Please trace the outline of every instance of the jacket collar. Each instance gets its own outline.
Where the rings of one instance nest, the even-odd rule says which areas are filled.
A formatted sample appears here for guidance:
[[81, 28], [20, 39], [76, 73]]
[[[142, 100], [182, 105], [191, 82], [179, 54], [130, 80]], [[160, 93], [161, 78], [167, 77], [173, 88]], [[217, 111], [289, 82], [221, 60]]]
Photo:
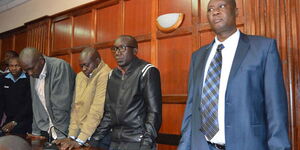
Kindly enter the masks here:
[[10, 73], [8, 73], [5, 77], [5, 78], [10, 79], [15, 83], [20, 79], [22, 79], [27, 78], [27, 77], [24, 72], [22, 72], [19, 77], [15, 80], [12, 74]]

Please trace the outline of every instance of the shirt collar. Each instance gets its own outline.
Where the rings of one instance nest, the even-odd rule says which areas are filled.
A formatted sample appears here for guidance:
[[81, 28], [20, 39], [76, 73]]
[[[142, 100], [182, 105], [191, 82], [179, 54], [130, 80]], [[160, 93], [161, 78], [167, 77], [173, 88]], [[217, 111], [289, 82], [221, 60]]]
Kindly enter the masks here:
[[5, 76], [5, 78], [10, 79], [15, 83], [16, 82], [20, 79], [22, 79], [27, 78], [24, 72], [22, 72], [20, 76], [15, 80], [12, 74], [10, 73]]
[[238, 28], [237, 31], [227, 38], [225, 41], [221, 42], [217, 39], [217, 35], [215, 38], [215, 43], [216, 45], [223, 44], [225, 48], [226, 47], [229, 47], [227, 46], [233, 44], [231, 43], [236, 43], [236, 41], [238, 41], [240, 36], [240, 32]]
[[39, 76], [39, 79], [44, 79], [46, 76], [47, 72], [47, 68], [46, 61], [45, 61], [43, 69]]

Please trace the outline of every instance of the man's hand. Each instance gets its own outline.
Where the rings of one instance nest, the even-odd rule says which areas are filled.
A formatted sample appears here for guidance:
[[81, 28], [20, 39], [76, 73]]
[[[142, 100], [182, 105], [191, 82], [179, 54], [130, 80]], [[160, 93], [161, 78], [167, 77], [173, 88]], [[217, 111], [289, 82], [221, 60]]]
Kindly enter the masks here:
[[79, 143], [75, 142], [77, 141], [71, 140], [66, 142], [62, 144], [61, 145], [61, 150], [70, 150], [74, 148], [79, 148], [80, 147]]
[[12, 121], [6, 124], [2, 127], [2, 130], [7, 133], [11, 132], [12, 130], [17, 124], [15, 121]]
[[58, 139], [53, 141], [53, 143], [54, 143], [58, 145], [64, 145], [62, 144], [67, 143], [73, 140], [69, 138], [65, 138], [63, 139]]
[[27, 138], [26, 136], [27, 139], [38, 140], [43, 140], [47, 138], [43, 136], [32, 135], [34, 134], [27, 133]]

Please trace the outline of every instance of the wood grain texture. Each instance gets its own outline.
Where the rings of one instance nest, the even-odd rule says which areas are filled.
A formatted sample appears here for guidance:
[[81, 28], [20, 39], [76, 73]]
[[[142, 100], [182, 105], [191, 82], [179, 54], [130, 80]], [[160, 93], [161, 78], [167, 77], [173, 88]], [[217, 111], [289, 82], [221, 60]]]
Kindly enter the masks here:
[[53, 39], [52, 52], [59, 51], [60, 49], [69, 48], [71, 47], [72, 31], [72, 22], [71, 18], [70, 18], [57, 22], [55, 22], [52, 24], [54, 29], [52, 35], [53, 33]]
[[92, 24], [92, 14], [93, 13], [89, 12], [88, 13], [77, 16], [74, 17], [73, 42], [73, 47], [81, 46], [83, 45], [87, 45], [91, 44], [91, 40]]
[[133, 35], [134, 36], [148, 34], [151, 32], [151, 8], [152, 4], [150, 0], [132, 0], [128, 1], [125, 1], [125, 12], [124, 19], [125, 23], [124, 28], [125, 34]]
[[96, 37], [96, 42], [99, 43], [108, 42], [112, 41], [117, 38], [117, 37], [121, 32], [121, 5], [119, 2], [118, 4], [106, 7], [101, 9], [97, 9], [97, 16], [96, 20], [97, 22]]
[[14, 50], [19, 53], [20, 51], [26, 47], [27, 47], [27, 32], [22, 32], [20, 33], [19, 33], [15, 35]]
[[185, 36], [181, 36], [164, 39], [158, 41], [158, 49], [159, 53], [158, 60], [158, 65], [161, 74], [162, 88], [163, 95], [168, 94], [166, 95], [173, 94], [186, 94], [187, 92], [188, 70], [189, 68], [190, 58], [193, 51], [191, 47], [192, 43], [192, 38], [189, 34]]

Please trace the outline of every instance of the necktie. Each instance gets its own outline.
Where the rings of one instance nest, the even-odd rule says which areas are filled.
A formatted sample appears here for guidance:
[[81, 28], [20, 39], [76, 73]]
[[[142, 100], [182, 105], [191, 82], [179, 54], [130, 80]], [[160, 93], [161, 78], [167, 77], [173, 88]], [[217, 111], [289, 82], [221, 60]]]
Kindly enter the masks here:
[[209, 66], [206, 77], [205, 82], [203, 86], [201, 100], [201, 115], [202, 121], [201, 130], [208, 139], [209, 140], [211, 140], [219, 130], [218, 119], [218, 105], [219, 91], [220, 79], [222, 64], [222, 56], [221, 51], [224, 47], [223, 44], [219, 44], [217, 48], [217, 50]]

